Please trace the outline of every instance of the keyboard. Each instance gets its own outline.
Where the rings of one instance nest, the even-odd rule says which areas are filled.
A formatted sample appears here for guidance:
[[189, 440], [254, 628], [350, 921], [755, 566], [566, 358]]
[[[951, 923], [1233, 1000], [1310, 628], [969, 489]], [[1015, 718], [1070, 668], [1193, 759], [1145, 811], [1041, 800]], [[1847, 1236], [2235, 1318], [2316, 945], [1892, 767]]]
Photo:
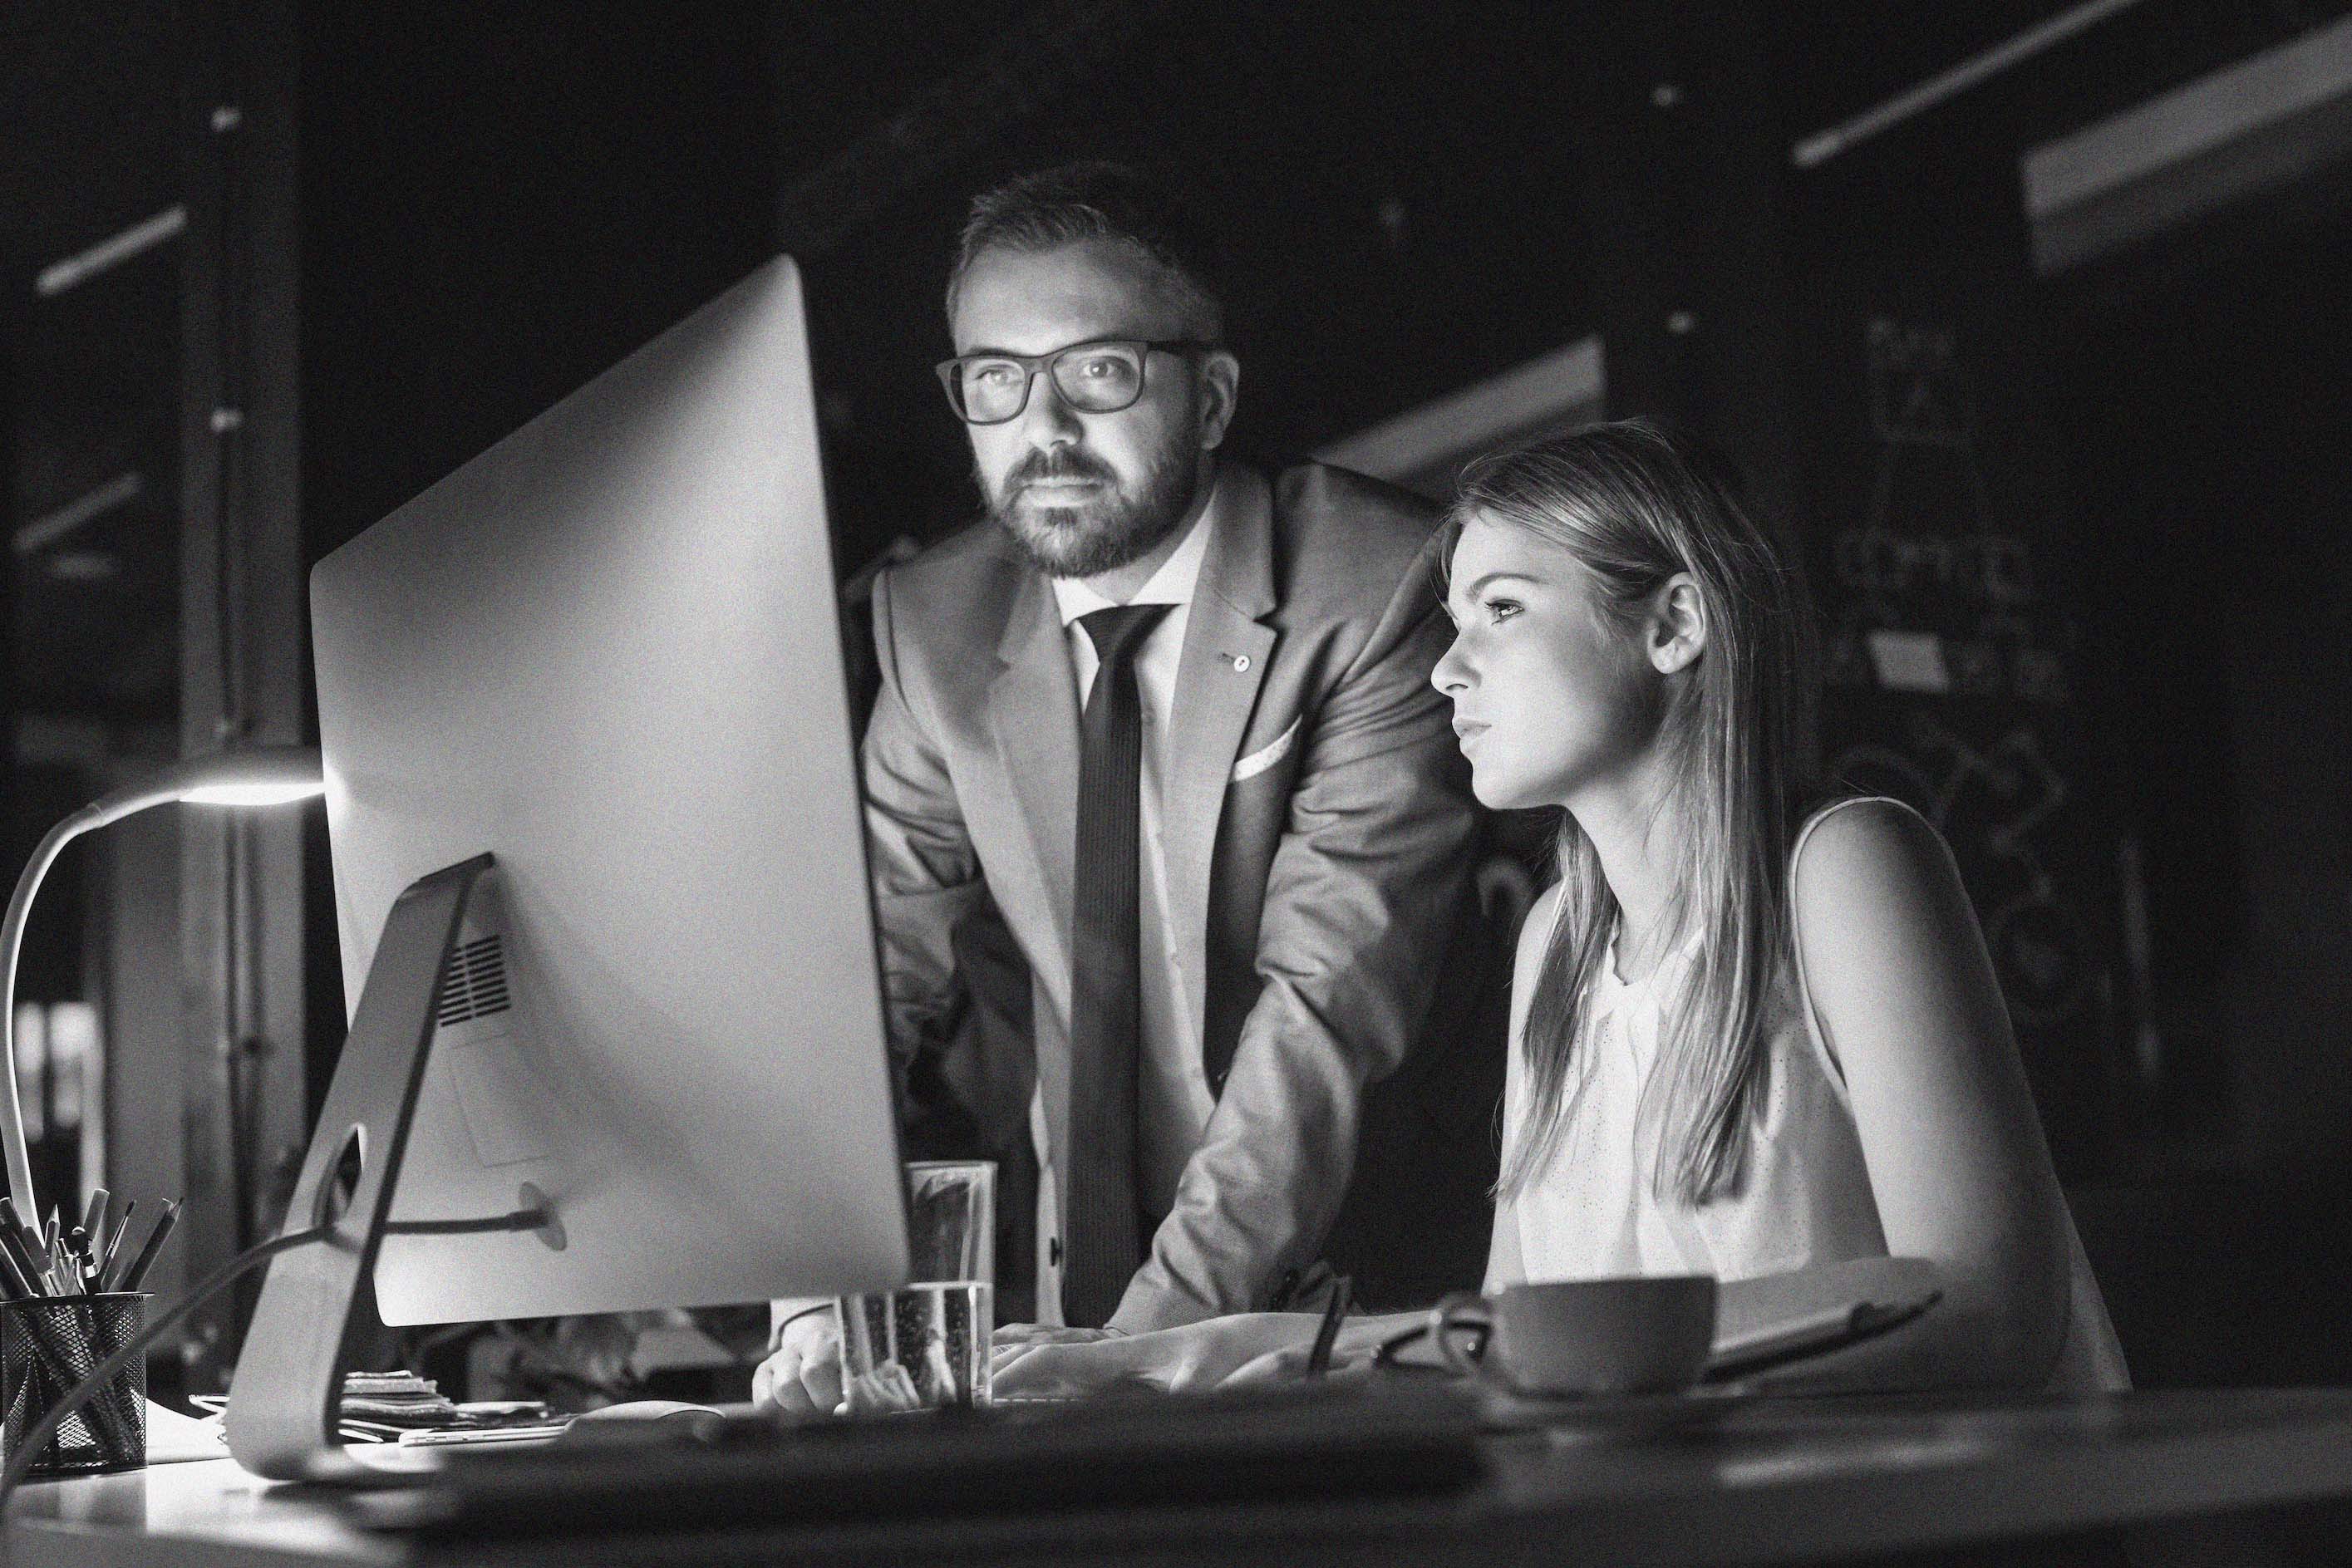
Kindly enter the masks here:
[[1080, 1404], [919, 1413], [795, 1427], [761, 1416], [735, 1416], [683, 1437], [656, 1422], [643, 1440], [438, 1450], [443, 1461], [432, 1474], [352, 1494], [343, 1505], [366, 1528], [446, 1539], [659, 1532], [1120, 1507], [1442, 1495], [1467, 1489], [1485, 1475], [1475, 1404], [1450, 1384], [1401, 1378], [1194, 1396], [1116, 1396]]

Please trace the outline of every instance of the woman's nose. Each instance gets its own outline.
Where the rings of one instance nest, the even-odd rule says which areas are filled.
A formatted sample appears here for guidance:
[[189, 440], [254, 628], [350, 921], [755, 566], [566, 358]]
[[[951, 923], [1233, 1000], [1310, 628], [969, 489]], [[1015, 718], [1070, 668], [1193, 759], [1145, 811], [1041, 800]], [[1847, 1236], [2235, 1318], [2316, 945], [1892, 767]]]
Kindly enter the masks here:
[[1433, 686], [1443, 694], [1452, 697], [1467, 689], [1470, 684], [1469, 662], [1463, 651], [1463, 640], [1458, 632], [1446, 652], [1433, 666], [1430, 679]]

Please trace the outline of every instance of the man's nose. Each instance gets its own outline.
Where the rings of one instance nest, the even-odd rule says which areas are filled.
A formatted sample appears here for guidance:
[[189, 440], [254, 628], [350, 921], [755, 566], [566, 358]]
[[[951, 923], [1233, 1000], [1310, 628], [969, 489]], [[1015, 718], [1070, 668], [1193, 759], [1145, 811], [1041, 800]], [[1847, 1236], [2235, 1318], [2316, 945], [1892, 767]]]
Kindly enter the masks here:
[[1022, 414], [1022, 429], [1031, 444], [1040, 449], [1074, 444], [1084, 432], [1076, 413], [1061, 395], [1050, 374], [1039, 373], [1031, 384], [1027, 403]]

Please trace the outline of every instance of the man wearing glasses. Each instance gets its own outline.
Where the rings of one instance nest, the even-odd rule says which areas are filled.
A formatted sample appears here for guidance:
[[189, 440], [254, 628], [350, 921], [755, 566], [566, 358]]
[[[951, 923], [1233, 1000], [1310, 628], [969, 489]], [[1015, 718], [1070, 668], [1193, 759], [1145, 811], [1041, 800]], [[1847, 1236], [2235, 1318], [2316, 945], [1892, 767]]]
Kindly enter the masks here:
[[[954, 1092], [995, 1153], [1036, 1152], [1036, 1333], [1131, 1333], [1265, 1305], [1283, 1275], [1315, 1260], [1349, 1177], [1364, 1086], [1395, 1068], [1422, 1030], [1463, 903], [1475, 818], [1446, 708], [1426, 678], [1447, 642], [1426, 550], [1433, 517], [1420, 499], [1350, 473], [1312, 465], [1270, 474], [1221, 456], [1240, 381], [1208, 260], [1176, 206], [1132, 170], [1081, 163], [1019, 178], [974, 202], [947, 295], [955, 356], [938, 368], [951, 409], [966, 424], [988, 518], [877, 579], [872, 598], [882, 686], [863, 744], [869, 842], [897, 1064], [907, 1101]], [[1027, 1030], [979, 1031], [986, 1061], [937, 1058], [971, 999], [963, 956], [988, 947], [982, 927], [1007, 935], [1027, 972]], [[789, 1322], [756, 1392], [796, 1410], [837, 1399], [829, 1313]]]

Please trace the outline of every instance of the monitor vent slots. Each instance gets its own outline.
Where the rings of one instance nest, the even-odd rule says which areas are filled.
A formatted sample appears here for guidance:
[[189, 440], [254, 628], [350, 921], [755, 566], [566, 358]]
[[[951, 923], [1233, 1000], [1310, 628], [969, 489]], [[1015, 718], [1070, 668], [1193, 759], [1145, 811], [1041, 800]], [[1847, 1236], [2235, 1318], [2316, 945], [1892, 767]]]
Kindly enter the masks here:
[[437, 1026], [445, 1029], [474, 1019], [509, 1010], [510, 1004], [500, 936], [494, 933], [460, 945], [452, 955], [443, 983], [436, 1018]]

